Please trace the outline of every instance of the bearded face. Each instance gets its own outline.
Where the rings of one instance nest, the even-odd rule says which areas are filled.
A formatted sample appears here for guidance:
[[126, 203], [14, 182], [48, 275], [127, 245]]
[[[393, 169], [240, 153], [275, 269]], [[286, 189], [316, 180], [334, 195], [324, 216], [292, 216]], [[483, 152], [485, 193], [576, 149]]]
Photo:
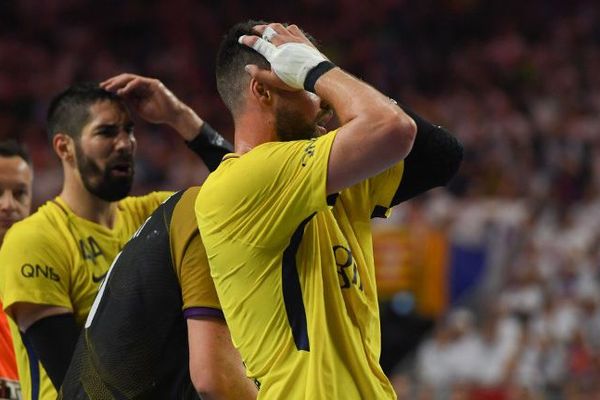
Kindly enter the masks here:
[[278, 137], [280, 141], [287, 141], [311, 139], [319, 136], [327, 132], [324, 126], [330, 119], [333, 113], [331, 107], [323, 104], [318, 96], [305, 91], [301, 91], [290, 94], [286, 93], [280, 97], [280, 101], [275, 110], [275, 124]]
[[118, 153], [107, 160], [102, 168], [97, 161], [85, 154], [79, 143], [76, 143], [76, 157], [78, 169], [84, 186], [88, 191], [97, 197], [105, 201], [111, 202], [120, 200], [127, 196], [130, 192], [133, 184], [134, 168], [133, 153]]
[[76, 166], [85, 189], [97, 197], [105, 201], [111, 202], [119, 200], [127, 196], [132, 188], [134, 172], [134, 158], [136, 143], [133, 131], [133, 123], [126, 108], [121, 104], [109, 101], [101, 101], [90, 106], [88, 123], [84, 127], [80, 136], [74, 140]]
[[307, 118], [303, 113], [298, 110], [286, 107], [281, 107], [276, 110], [275, 118], [276, 130], [280, 141], [288, 141], [310, 139], [318, 136], [318, 131], [316, 121], [307, 119]]

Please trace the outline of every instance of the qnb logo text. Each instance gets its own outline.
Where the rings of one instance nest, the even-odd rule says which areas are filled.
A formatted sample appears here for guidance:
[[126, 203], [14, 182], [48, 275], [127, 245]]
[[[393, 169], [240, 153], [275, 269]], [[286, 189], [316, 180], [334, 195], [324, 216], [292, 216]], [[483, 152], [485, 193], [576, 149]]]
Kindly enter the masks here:
[[49, 279], [58, 282], [60, 281], [60, 276], [56, 273], [52, 267], [46, 265], [32, 264], [27, 263], [22, 265], [21, 270], [21, 274], [26, 278], [38, 278]]

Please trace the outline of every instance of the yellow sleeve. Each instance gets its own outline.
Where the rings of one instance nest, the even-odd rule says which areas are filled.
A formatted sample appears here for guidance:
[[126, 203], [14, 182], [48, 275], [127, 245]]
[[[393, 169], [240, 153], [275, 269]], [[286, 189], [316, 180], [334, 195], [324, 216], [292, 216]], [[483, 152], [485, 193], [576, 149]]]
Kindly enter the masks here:
[[189, 310], [193, 308], [211, 308], [221, 310], [221, 308], [213, 281], [210, 275], [210, 270], [205, 250], [198, 232], [196, 233], [187, 245], [180, 265], [176, 267], [182, 291], [183, 305], [183, 310]]
[[58, 306], [72, 309], [68, 288], [70, 281], [70, 266], [74, 261], [70, 259], [72, 250], [64, 247], [68, 245], [52, 235], [53, 230], [34, 224], [21, 222], [12, 227], [7, 234], [0, 250], [0, 292], [4, 308], [10, 316], [10, 305], [20, 302]]
[[394, 196], [397, 191], [401, 181], [404, 169], [404, 161], [401, 161], [390, 168], [375, 176], [368, 179], [367, 182], [370, 204], [371, 217], [387, 217], [390, 213]]
[[143, 221], [161, 204], [173, 194], [173, 192], [163, 191], [159, 191], [157, 192], [152, 192], [146, 195], [140, 196], [134, 196], [128, 197], [121, 201], [121, 205], [129, 209], [138, 217]]
[[251, 244], [278, 247], [287, 242], [300, 223], [316, 212], [327, 207], [326, 179], [330, 150], [336, 134], [335, 131], [315, 139], [286, 142], [274, 142], [262, 144], [237, 159], [224, 161], [219, 169], [210, 176], [200, 191], [196, 205], [196, 210], [201, 229], [203, 225], [211, 225], [212, 229], [226, 235], [229, 239], [238, 240]]

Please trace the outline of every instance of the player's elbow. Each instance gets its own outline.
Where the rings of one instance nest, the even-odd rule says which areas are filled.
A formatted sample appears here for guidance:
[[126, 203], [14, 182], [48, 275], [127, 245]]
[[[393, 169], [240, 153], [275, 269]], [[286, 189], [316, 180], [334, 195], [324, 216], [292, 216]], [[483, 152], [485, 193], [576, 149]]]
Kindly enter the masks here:
[[224, 399], [227, 398], [227, 383], [225, 377], [219, 377], [218, 374], [197, 373], [191, 375], [192, 383], [200, 398], [208, 400]]
[[412, 148], [417, 132], [417, 127], [415, 121], [409, 116], [400, 110], [394, 110], [387, 113], [381, 120], [381, 129], [385, 138], [384, 146], [390, 149], [393, 149], [398, 159], [403, 159], [408, 155]]
[[443, 151], [439, 157], [444, 159], [438, 173], [438, 185], [446, 185], [455, 175], [458, 171], [463, 159], [463, 155], [464, 151], [462, 143], [452, 135], [448, 134], [446, 138], [446, 143], [444, 143]]

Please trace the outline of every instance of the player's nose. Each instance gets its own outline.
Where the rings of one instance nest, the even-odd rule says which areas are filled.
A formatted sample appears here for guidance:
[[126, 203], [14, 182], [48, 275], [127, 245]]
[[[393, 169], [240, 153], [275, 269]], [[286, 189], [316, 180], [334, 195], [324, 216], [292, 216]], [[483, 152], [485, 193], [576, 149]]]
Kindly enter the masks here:
[[0, 196], [0, 210], [5, 211], [11, 211], [16, 209], [17, 207], [17, 202], [11, 190], [4, 190]]
[[122, 152], [125, 151], [132, 152], [135, 146], [135, 138], [133, 134], [122, 129], [116, 137], [115, 149]]

